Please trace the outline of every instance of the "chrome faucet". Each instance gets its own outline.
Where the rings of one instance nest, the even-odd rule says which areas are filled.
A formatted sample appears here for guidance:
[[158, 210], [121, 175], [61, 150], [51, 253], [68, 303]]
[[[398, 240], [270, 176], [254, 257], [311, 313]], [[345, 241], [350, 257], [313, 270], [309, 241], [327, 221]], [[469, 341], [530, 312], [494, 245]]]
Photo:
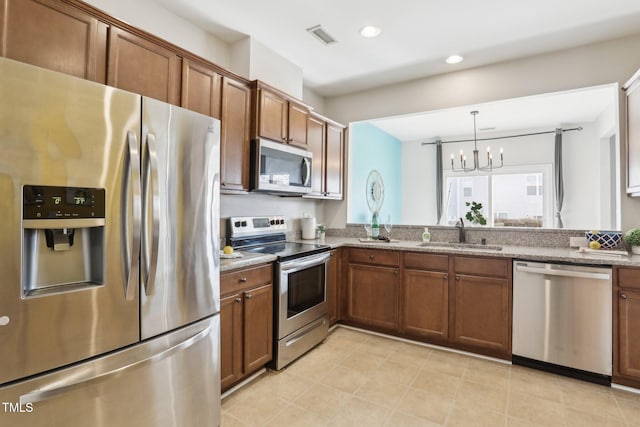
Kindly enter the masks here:
[[461, 218], [460, 216], [459, 221], [456, 225], [459, 231], [459, 237], [458, 242], [461, 243], [465, 243], [466, 241], [466, 237], [464, 224], [462, 216]]

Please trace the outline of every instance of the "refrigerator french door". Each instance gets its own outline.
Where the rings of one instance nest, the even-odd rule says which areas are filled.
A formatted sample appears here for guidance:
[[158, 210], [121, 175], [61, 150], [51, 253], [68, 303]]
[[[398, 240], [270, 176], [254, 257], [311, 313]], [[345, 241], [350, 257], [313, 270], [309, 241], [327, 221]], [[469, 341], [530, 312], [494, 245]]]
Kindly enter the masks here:
[[[17, 425], [78, 426], [95, 425], [148, 426], [219, 425], [219, 415], [219, 218], [219, 122], [214, 119], [138, 95], [2, 58], [0, 62], [0, 227], [0, 397], [0, 424]], [[84, 417], [69, 417], [70, 404]], [[161, 421], [148, 411], [167, 415]], [[140, 414], [123, 417], [121, 412]]]

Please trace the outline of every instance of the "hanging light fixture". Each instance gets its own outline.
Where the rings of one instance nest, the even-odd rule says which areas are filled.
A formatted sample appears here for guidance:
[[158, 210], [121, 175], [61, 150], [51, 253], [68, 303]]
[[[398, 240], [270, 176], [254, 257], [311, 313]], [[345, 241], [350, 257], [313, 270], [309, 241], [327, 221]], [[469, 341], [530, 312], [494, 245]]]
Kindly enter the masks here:
[[495, 169], [503, 167], [503, 149], [500, 147], [500, 166], [493, 166], [493, 156], [490, 150], [490, 146], [487, 146], [487, 164], [484, 166], [480, 166], [479, 157], [479, 152], [477, 148], [476, 123], [476, 116], [479, 112], [476, 110], [469, 112], [473, 115], [474, 127], [474, 134], [473, 167], [467, 168], [466, 165], [466, 157], [462, 149], [460, 151], [460, 167], [455, 169], [454, 160], [454, 154], [451, 154], [451, 166], [453, 172], [470, 172], [478, 170], [481, 171], [491, 171]]

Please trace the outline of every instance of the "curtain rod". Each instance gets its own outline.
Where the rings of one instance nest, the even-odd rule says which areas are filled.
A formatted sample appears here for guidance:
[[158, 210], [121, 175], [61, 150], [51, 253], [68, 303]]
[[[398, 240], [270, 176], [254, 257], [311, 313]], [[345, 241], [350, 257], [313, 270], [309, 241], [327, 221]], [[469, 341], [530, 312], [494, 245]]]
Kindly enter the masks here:
[[[556, 129], [551, 131], [546, 131], [531, 133], [512, 135], [503, 136], [486, 138], [477, 138], [475, 141], [486, 141], [503, 139], [520, 137], [556, 133]], [[466, 140], [457, 140], [445, 141], [437, 140], [433, 142], [422, 142], [421, 145], [434, 145], [439, 142], [442, 144], [451, 143], [470, 142], [474, 142], [475, 139], [468, 139]], [[584, 129], [581, 127], [575, 127], [577, 128], [562, 129], [561, 128], [562, 132], [575, 131], [580, 131]]]

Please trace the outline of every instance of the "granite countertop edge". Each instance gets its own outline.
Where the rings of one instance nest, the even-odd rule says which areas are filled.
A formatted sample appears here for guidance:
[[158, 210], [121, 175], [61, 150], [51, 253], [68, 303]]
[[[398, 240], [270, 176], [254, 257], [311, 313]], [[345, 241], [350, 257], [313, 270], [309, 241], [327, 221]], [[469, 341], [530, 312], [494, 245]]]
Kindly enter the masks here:
[[431, 247], [420, 246], [420, 241], [376, 242], [360, 242], [357, 238], [337, 237], [326, 237], [324, 241], [316, 240], [299, 240], [304, 243], [314, 243], [327, 245], [334, 249], [341, 247], [350, 247], [380, 249], [391, 249], [403, 251], [448, 254], [467, 254], [471, 255], [518, 259], [547, 262], [565, 262], [579, 264], [602, 265], [612, 265], [640, 267], [640, 255], [621, 256], [609, 255], [595, 255], [591, 253], [579, 253], [576, 248], [570, 248], [519, 246], [502, 245], [502, 250], [497, 251], [478, 248], [461, 248], [429, 246]]
[[238, 251], [244, 255], [240, 258], [224, 259], [220, 259], [220, 271], [221, 273], [238, 269], [243, 268], [254, 266], [260, 264], [274, 262], [277, 258], [277, 256], [268, 254], [257, 254]]

